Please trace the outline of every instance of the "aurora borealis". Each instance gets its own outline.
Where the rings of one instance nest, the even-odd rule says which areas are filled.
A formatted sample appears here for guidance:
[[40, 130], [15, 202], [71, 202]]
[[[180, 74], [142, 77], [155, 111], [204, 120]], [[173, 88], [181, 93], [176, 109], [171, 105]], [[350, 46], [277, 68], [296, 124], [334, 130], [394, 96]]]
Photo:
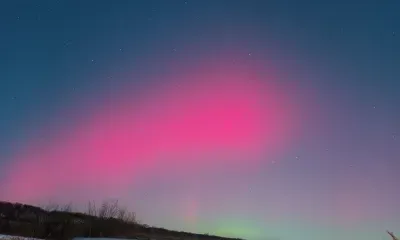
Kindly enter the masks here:
[[400, 131], [400, 57], [400, 42], [396, 32], [400, 32], [400, 3], [394, 0], [378, 2], [314, 1], [226, 1], [219, 0], [156, 1], [4, 1], [0, 3], [0, 110], [0, 200], [15, 201], [33, 204], [44, 204], [48, 202], [73, 203], [79, 208], [91, 200], [116, 199], [137, 213], [139, 219], [146, 224], [179, 230], [239, 237], [251, 240], [343, 239], [362, 240], [384, 239], [386, 229], [400, 233], [399, 187], [400, 149], [398, 135]]

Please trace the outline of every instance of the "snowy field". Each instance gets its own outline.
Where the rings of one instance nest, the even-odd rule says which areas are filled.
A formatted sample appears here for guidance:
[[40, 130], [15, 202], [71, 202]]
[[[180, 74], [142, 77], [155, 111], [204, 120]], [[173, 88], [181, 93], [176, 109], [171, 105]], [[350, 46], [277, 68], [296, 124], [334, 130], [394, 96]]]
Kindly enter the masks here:
[[40, 240], [37, 238], [29, 238], [16, 236], [4, 235], [0, 234], [0, 239], [17, 239], [17, 238], [21, 240]]
[[[42, 239], [34, 238], [30, 238], [14, 236], [4, 235], [0, 234], [0, 238], [1, 240], [10, 239], [14, 239], [18, 238], [20, 240], [40, 240]], [[122, 239], [114, 238], [85, 238], [77, 237], [72, 239], [73, 240], [88, 240], [92, 239], [97, 240], [120, 240]], [[129, 239], [132, 240], [138, 240], [136, 239]]]

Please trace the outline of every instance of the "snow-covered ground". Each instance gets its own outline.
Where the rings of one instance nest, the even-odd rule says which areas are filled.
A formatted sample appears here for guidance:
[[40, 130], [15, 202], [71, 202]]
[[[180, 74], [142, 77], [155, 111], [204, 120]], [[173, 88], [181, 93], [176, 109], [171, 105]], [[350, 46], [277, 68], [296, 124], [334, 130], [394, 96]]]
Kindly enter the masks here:
[[[121, 240], [121, 238], [85, 238], [77, 237], [72, 239], [73, 240], [92, 240], [90, 239], [97, 240]], [[138, 240], [136, 239], [125, 239], [128, 240]]]
[[[15, 238], [17, 238], [21, 240], [42, 240], [37, 238], [32, 238], [20, 237], [16, 236], [4, 235], [0, 234], [0, 240], [10, 239]], [[94, 240], [120, 240], [122, 239], [114, 238], [85, 238], [77, 237], [72, 239], [73, 240], [89, 240], [93, 239]], [[136, 239], [130, 239], [133, 240], [138, 240]]]
[[17, 238], [21, 240], [40, 240], [37, 238], [30, 238], [15, 236], [6, 235], [0, 234], [0, 239], [13, 239]]

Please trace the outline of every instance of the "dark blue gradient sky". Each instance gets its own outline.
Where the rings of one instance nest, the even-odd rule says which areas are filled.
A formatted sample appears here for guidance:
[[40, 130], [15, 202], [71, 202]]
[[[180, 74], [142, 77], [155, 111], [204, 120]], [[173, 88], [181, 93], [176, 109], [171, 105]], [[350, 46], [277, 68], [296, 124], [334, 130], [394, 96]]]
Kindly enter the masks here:
[[[386, 229], [400, 232], [400, 190], [399, 186], [400, 149], [400, 2], [396, 0], [366, 1], [297, 1], [293, 0], [261, 1], [184, 0], [180, 1], [74, 1], [38, 1], [2, 0], [0, 7], [0, 199], [38, 204], [52, 199], [81, 203], [89, 199], [118, 198], [136, 212], [143, 222], [153, 225], [182, 230], [242, 237], [256, 240], [278, 238], [283, 240], [332, 239], [375, 240], [384, 237]], [[260, 77], [281, 90], [268, 90], [285, 97], [274, 98], [278, 106], [286, 106], [280, 102], [286, 100], [291, 109], [290, 121], [272, 126], [278, 128], [277, 135], [270, 134], [269, 142], [278, 141], [280, 130], [286, 139], [272, 154], [248, 156], [245, 170], [224, 155], [221, 159], [207, 151], [187, 166], [175, 167], [182, 162], [159, 156], [158, 162], [164, 167], [140, 165], [145, 173], [133, 178], [128, 170], [114, 185], [97, 188], [95, 179], [79, 189], [73, 181], [64, 189], [40, 191], [46, 187], [32, 185], [51, 181], [61, 185], [77, 173], [72, 170], [79, 162], [66, 160], [65, 153], [71, 151], [69, 141], [79, 142], [92, 124], [91, 119], [101, 127], [103, 122], [97, 118], [127, 116], [128, 109], [112, 110], [130, 101], [147, 106], [156, 106], [164, 98], [148, 93], [163, 86], [172, 85], [175, 80], [199, 82], [215, 78], [209, 69], [219, 69], [228, 81], [241, 75], [241, 69], [261, 68]], [[174, 92], [182, 102], [194, 87]], [[94, 178], [105, 170], [97, 166], [86, 173]], [[21, 194], [21, 190], [9, 190], [17, 187], [23, 189], [39, 189], [27, 195]], [[102, 166], [113, 166], [112, 158], [103, 158]], [[197, 170], [191, 166], [207, 166], [208, 171]], [[296, 125], [296, 134], [286, 131]], [[247, 99], [243, 92], [237, 99]], [[125, 184], [134, 178], [135, 185]], [[64, 169], [54, 169], [59, 163]], [[119, 124], [118, 131], [125, 131]], [[200, 66], [202, 70], [192, 70]]]

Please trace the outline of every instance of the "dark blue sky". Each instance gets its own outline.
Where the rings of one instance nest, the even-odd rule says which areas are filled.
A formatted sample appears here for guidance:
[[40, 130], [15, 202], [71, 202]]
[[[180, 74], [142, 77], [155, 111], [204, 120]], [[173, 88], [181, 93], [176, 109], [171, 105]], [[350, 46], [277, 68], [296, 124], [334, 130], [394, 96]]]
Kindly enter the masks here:
[[[290, 92], [300, 105], [301, 112], [307, 120], [302, 125], [300, 134], [271, 161], [281, 163], [273, 169], [236, 181], [260, 189], [258, 195], [248, 197], [253, 206], [244, 211], [243, 202], [232, 201], [232, 212], [215, 212], [215, 202], [209, 209], [202, 197], [206, 188], [217, 194], [223, 193], [230, 182], [205, 186], [191, 195], [203, 207], [198, 209], [197, 226], [187, 225], [171, 210], [152, 210], [153, 205], [169, 206], [156, 201], [175, 202], [174, 198], [153, 186], [151, 201], [134, 194], [142, 190], [132, 189], [128, 195], [121, 194], [125, 202], [137, 201], [129, 207], [135, 209], [139, 206], [138, 214], [148, 223], [177, 229], [233, 235], [251, 239], [264, 239], [271, 236], [283, 239], [308, 239], [316, 237], [372, 240], [379, 238], [387, 227], [397, 227], [398, 232], [400, 191], [397, 185], [400, 155], [400, 0], [364, 1], [298, 1], [294, 0], [262, 1], [183, 0], [179, 1], [102, 1], [38, 1], [2, 0], [0, 4], [0, 172], [0, 198], [13, 199], [18, 196], [2, 196], [1, 187], [12, 184], [4, 176], [13, 174], [19, 162], [30, 162], [34, 165], [40, 165], [27, 156], [32, 143], [37, 141], [44, 151], [58, 151], [49, 142], [62, 142], [62, 131], [79, 131], [85, 114], [100, 112], [103, 102], [121, 95], [137, 95], [144, 89], [152, 89], [169, 81], [161, 76], [179, 74], [180, 63], [194, 65], [205, 59], [223, 58], [237, 60], [252, 66], [254, 58], [265, 70], [273, 66], [277, 83], [296, 84], [298, 92]], [[178, 194], [183, 187], [162, 178], [162, 188]], [[345, 216], [350, 204], [360, 205], [356, 217]], [[352, 232], [337, 223], [350, 218]], [[108, 198], [99, 192], [94, 191], [93, 198]], [[267, 209], [271, 209], [273, 217], [267, 217]], [[239, 220], [229, 220], [231, 216], [240, 216]], [[243, 195], [242, 189], [231, 194]], [[213, 183], [223, 181], [215, 176]], [[216, 197], [221, 204], [224, 198]], [[169, 223], [167, 218], [177, 218]], [[172, 206], [178, 213], [179, 206]], [[192, 180], [201, 185], [199, 179]]]

